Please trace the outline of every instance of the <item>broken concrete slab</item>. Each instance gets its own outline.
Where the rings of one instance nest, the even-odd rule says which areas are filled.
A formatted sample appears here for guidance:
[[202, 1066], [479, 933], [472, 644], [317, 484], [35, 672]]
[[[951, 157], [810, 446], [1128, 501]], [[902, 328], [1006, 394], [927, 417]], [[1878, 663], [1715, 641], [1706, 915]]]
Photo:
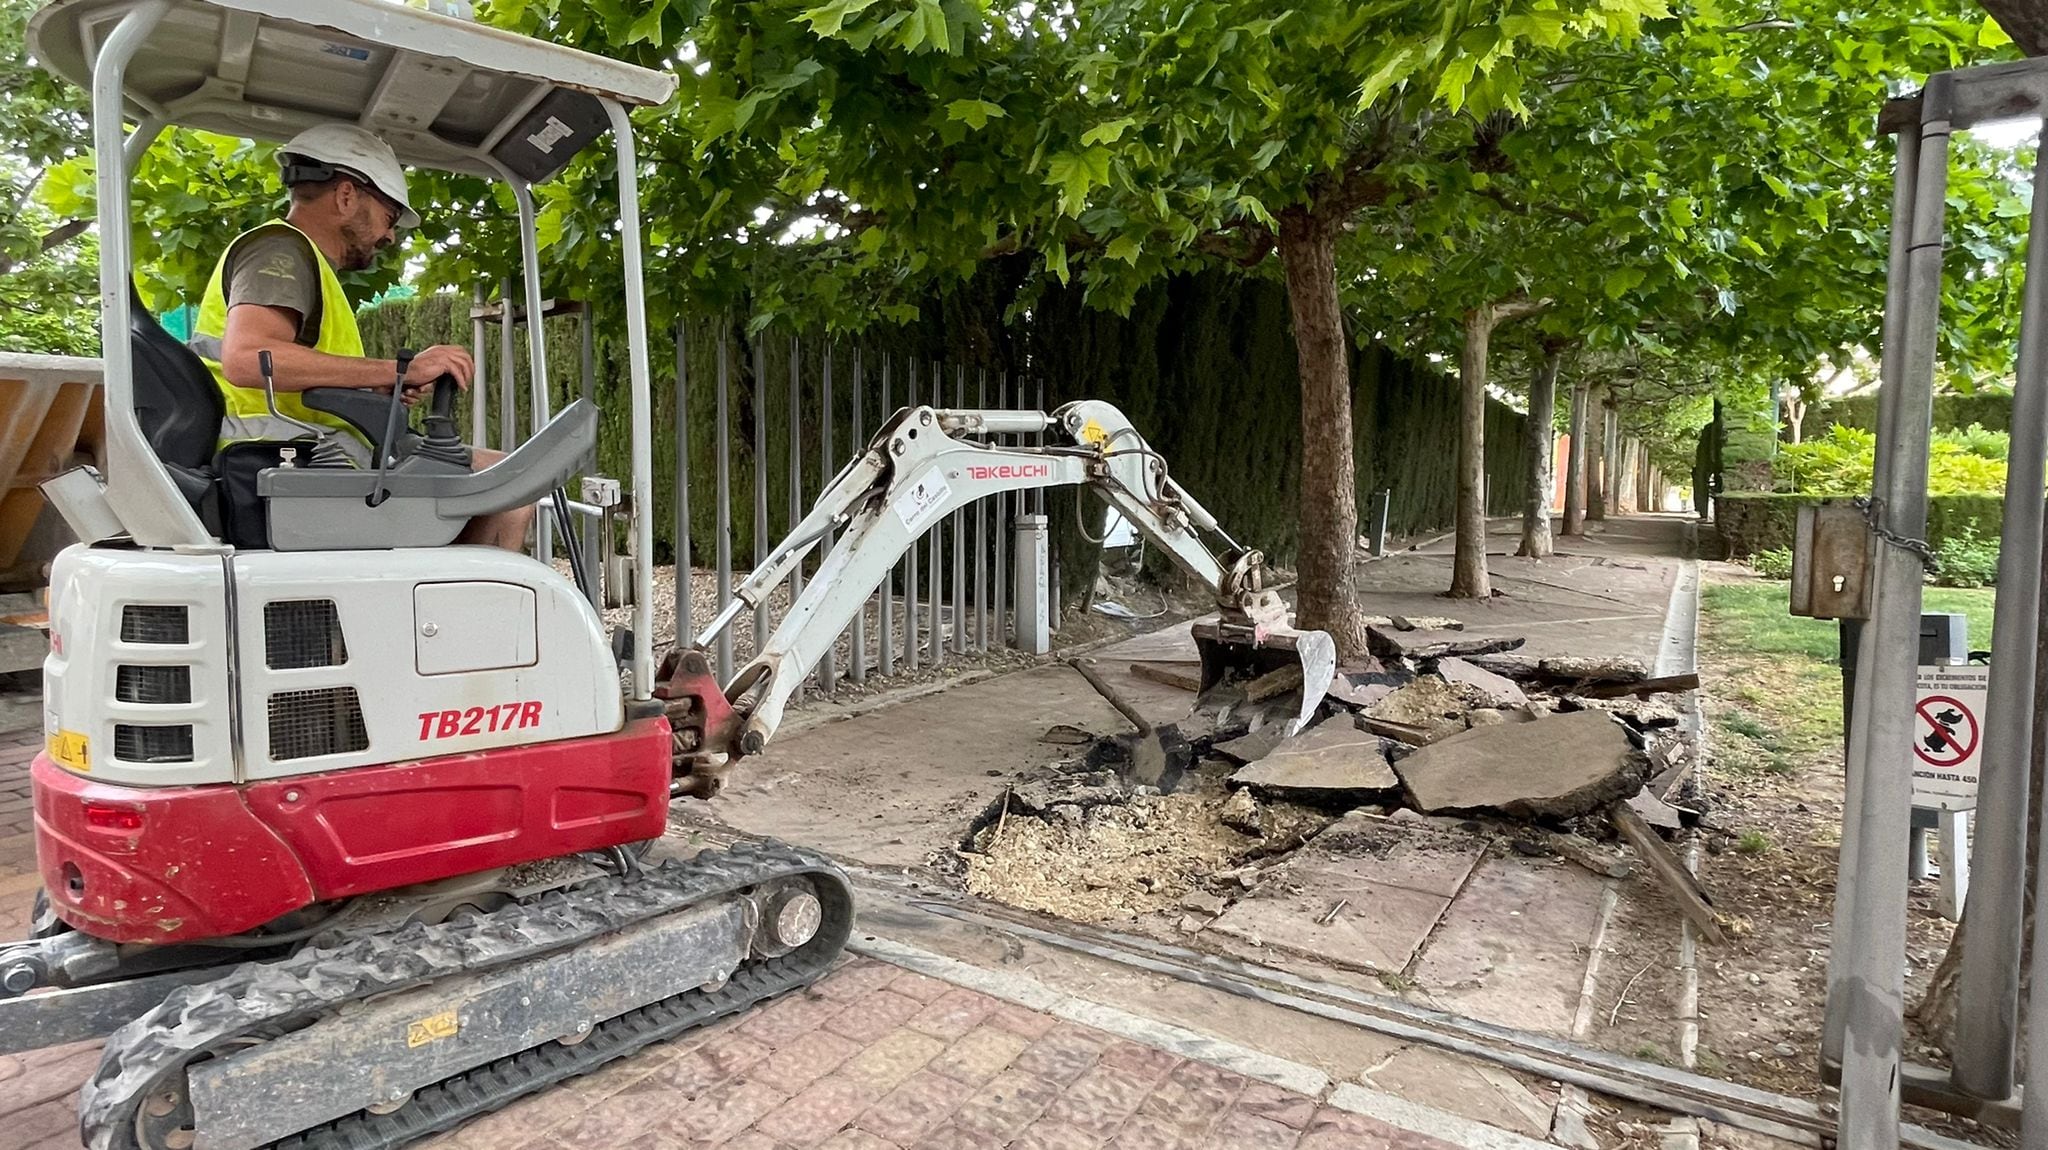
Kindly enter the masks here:
[[1255, 762], [1265, 757], [1285, 739], [1281, 724], [1275, 723], [1236, 738], [1214, 744], [1211, 749], [1216, 754], [1242, 764]]
[[1584, 986], [1585, 968], [1599, 920], [1605, 881], [1576, 868], [1510, 857], [1483, 861], [1464, 885], [1410, 974], [1430, 1005], [1489, 1023], [1568, 1037]]
[[1423, 676], [1397, 690], [1366, 709], [1364, 717], [1383, 723], [1391, 723], [1414, 729], [1421, 737], [1411, 738], [1400, 732], [1379, 732], [1415, 745], [1423, 745], [1464, 729], [1466, 712], [1488, 705], [1485, 696], [1476, 688], [1433, 676]]
[[1427, 822], [1411, 826], [1398, 816], [1414, 814], [1404, 810], [1385, 817], [1354, 811], [1321, 830], [1294, 858], [1300, 864], [1348, 874], [1383, 885], [1434, 894], [1448, 899], [1454, 897], [1488, 847], [1488, 841], [1471, 835], [1449, 820], [1414, 816]]
[[1650, 766], [1647, 757], [1635, 750], [1623, 728], [1601, 712], [1588, 711], [1547, 717], [1531, 722], [1479, 727], [1441, 739], [1410, 754], [1394, 766], [1418, 809], [1427, 813], [1494, 811], [1516, 819], [1559, 819], [1582, 815], [1640, 791]]
[[1387, 682], [1358, 682], [1348, 674], [1339, 674], [1334, 679], [1327, 693], [1328, 697], [1348, 706], [1356, 708], [1369, 708], [1395, 691], [1398, 686]]
[[1390, 628], [1367, 626], [1368, 649], [1375, 657], [1422, 659], [1511, 651], [1522, 646], [1526, 640], [1519, 637], [1475, 637], [1452, 631], [1432, 630], [1397, 631]]
[[1448, 681], [1469, 686], [1483, 693], [1488, 698], [1490, 707], [1501, 708], [1525, 705], [1530, 699], [1514, 681], [1455, 656], [1447, 656], [1436, 661], [1434, 669], [1437, 674]]
[[[1210, 932], [1260, 947], [1274, 947], [1343, 968], [1388, 974], [1402, 972], [1451, 902], [1448, 897], [1382, 884], [1349, 871], [1290, 863], [1285, 865], [1285, 881], [1268, 882], [1236, 902], [1207, 927]], [[1341, 903], [1341, 909], [1332, 917], [1329, 910]]]
[[1237, 790], [1227, 797], [1219, 810], [1218, 819], [1226, 826], [1254, 836], [1263, 835], [1263, 824], [1256, 800], [1250, 790]]
[[1556, 656], [1544, 658], [1499, 652], [1463, 655], [1474, 665], [1512, 679], [1525, 682], [1534, 681], [1560, 685], [1637, 682], [1649, 678], [1649, 668], [1639, 660], [1623, 656], [1593, 657]]
[[1232, 775], [1231, 783], [1267, 794], [1303, 799], [1327, 799], [1350, 796], [1361, 801], [1401, 785], [1390, 764], [1384, 741], [1380, 736], [1360, 730], [1340, 717], [1280, 742], [1271, 752]]

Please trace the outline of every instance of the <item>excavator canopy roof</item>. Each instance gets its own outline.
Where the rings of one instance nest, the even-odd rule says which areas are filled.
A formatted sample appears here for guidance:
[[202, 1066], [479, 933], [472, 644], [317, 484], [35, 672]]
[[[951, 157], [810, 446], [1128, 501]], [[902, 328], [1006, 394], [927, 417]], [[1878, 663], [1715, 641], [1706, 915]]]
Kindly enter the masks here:
[[[123, 88], [127, 117], [279, 143], [318, 123], [358, 123], [382, 136], [406, 164], [497, 178], [508, 172], [528, 182], [546, 181], [609, 127], [601, 96], [628, 107], [663, 103], [676, 87], [674, 76], [386, 0], [168, 0], [168, 10], [126, 70]], [[157, 0], [57, 0], [38, 11], [29, 28], [29, 48], [47, 68], [90, 90], [93, 58], [122, 17]]]

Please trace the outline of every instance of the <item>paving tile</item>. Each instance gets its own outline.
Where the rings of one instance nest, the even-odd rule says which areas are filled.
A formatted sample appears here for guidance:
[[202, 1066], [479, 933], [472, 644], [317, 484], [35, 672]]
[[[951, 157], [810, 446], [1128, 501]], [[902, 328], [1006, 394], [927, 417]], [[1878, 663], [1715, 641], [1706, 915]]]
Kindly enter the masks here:
[[778, 999], [752, 1010], [738, 1028], [739, 1033], [776, 1047], [822, 1027], [846, 1005], [843, 1000], [818, 994], [815, 989]]
[[805, 1035], [778, 1049], [747, 1071], [748, 1077], [793, 1095], [836, 1069], [861, 1050], [861, 1045], [831, 1032], [822, 1030]]
[[1458, 1150], [1455, 1144], [1394, 1127], [1370, 1118], [1325, 1106], [1320, 1108], [1296, 1144], [1296, 1150]]
[[844, 1037], [863, 1043], [874, 1042], [906, 1023], [923, 1009], [923, 1005], [914, 999], [885, 990], [875, 990], [849, 1002], [825, 1024], [828, 1029]]
[[1141, 1077], [1131, 1071], [1098, 1064], [1074, 1080], [1045, 1112], [1045, 1118], [1076, 1128], [1100, 1142], [1109, 1139], [1137, 1109], [1151, 1091], [1155, 1078], [1150, 1075]]
[[8, 1078], [4, 1090], [0, 1090], [0, 1117], [72, 1094], [93, 1074], [100, 1062], [100, 1044], [96, 1041], [22, 1053], [20, 1073]]
[[954, 1125], [950, 1125], [940, 1129], [914, 1145], [910, 1150], [1003, 1150], [1006, 1140]]
[[1117, 1039], [1104, 1049], [1100, 1057], [1101, 1064], [1128, 1070], [1156, 1081], [1177, 1066], [1183, 1060], [1159, 1048]]
[[822, 1144], [818, 1150], [898, 1150], [900, 1144], [885, 1140], [874, 1135], [858, 1129], [850, 1129], [837, 1134]]
[[867, 1084], [879, 1094], [890, 1091], [924, 1068], [947, 1049], [945, 1044], [929, 1036], [901, 1027], [867, 1047], [840, 1068], [839, 1075]]
[[888, 986], [904, 972], [899, 968], [879, 961], [856, 959], [815, 984], [812, 989], [816, 993], [836, 1000], [849, 1001]]
[[740, 1032], [730, 1032], [719, 1036], [669, 1062], [654, 1073], [686, 1096], [700, 1095], [760, 1061], [771, 1053], [771, 1047]]
[[703, 1142], [720, 1142], [733, 1138], [784, 1103], [786, 1096], [766, 1085], [742, 1079], [734, 1079], [714, 1087], [697, 1096], [691, 1104], [663, 1120], [660, 1128], [683, 1139]]
[[992, 1012], [988, 1020], [991, 1024], [1034, 1040], [1043, 1036], [1058, 1024], [1057, 1019], [1025, 1008], [1012, 1003], [1003, 1003]]
[[988, 995], [965, 989], [954, 989], [928, 1004], [909, 1020], [908, 1025], [917, 1030], [945, 1040], [957, 1039], [972, 1030], [991, 1014], [1000, 1001]]
[[602, 1147], [615, 1146], [630, 1140], [647, 1130], [664, 1116], [664, 1111], [648, 1105], [643, 1097], [614, 1094], [595, 1103], [548, 1132], [548, 1140], [559, 1145], [579, 1147]]
[[68, 1139], [72, 1145], [77, 1145], [78, 1105], [75, 1097], [54, 1099], [11, 1113], [0, 1127], [0, 1148], [16, 1150], [54, 1139]]
[[478, 1150], [499, 1150], [523, 1144], [581, 1112], [582, 1100], [559, 1091], [546, 1091], [519, 1100], [503, 1109], [481, 1116], [461, 1126], [454, 1132], [460, 1145]]
[[1010, 1143], [1009, 1150], [1095, 1150], [1102, 1145], [1102, 1139], [1065, 1124], [1042, 1119], [1025, 1130], [1021, 1136]]
[[1029, 1047], [1031, 1040], [990, 1023], [982, 1025], [963, 1036], [932, 1061], [932, 1068], [935, 1072], [968, 1084], [977, 1085], [990, 1079], [1007, 1068]]
[[892, 991], [928, 1003], [955, 989], [954, 984], [912, 971], [902, 971], [886, 986]]
[[1299, 1129], [1240, 1110], [1229, 1114], [1206, 1143], [1219, 1150], [1292, 1150], [1301, 1136]]
[[1017, 1070], [1050, 1079], [1062, 1085], [1072, 1082], [1094, 1065], [1107, 1040], [1086, 1029], [1062, 1023], [1036, 1041], [1019, 1056], [1014, 1065]]
[[1236, 1103], [1236, 1110], [1249, 1115], [1277, 1122], [1298, 1130], [1306, 1126], [1314, 1116], [1318, 1104], [1314, 1099], [1265, 1082], [1253, 1081], [1247, 1085]]
[[922, 1070], [868, 1108], [856, 1121], [857, 1127], [902, 1145], [912, 1144], [945, 1124], [954, 1113], [975, 1094], [975, 1086]]
[[1014, 1138], [1030, 1125], [1060, 1093], [1060, 1084], [1013, 1068], [979, 1088], [972, 1097], [955, 1112], [953, 1125], [969, 1132], [1002, 1141]]
[[873, 1094], [860, 1084], [843, 1080], [828, 1079], [813, 1084], [757, 1121], [756, 1129], [763, 1134], [802, 1150], [818, 1145], [854, 1121], [875, 1099]]

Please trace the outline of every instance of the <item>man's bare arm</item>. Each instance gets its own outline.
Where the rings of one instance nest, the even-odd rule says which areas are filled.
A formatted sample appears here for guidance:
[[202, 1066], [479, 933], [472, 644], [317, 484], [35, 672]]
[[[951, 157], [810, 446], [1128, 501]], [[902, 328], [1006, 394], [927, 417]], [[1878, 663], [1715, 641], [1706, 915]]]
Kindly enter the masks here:
[[[291, 309], [242, 303], [230, 309], [222, 342], [222, 369], [230, 384], [260, 390], [264, 385], [257, 354], [265, 349], [271, 352], [275, 390], [282, 393], [325, 387], [389, 389], [397, 368], [394, 360], [332, 355], [295, 343], [300, 320]], [[420, 352], [410, 364], [406, 381], [409, 386], [426, 384], [442, 375], [453, 375], [461, 387], [468, 388], [474, 366], [467, 350], [450, 345], [436, 345]]]

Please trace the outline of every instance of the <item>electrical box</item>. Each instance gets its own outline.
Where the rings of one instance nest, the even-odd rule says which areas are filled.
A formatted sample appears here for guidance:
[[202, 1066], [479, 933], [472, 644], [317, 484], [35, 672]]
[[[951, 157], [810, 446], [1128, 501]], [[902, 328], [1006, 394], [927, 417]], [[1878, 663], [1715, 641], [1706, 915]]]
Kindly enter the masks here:
[[1827, 500], [1798, 509], [1791, 583], [1791, 615], [1832, 619], [1868, 619], [1876, 538], [1861, 509], [1848, 500]]

